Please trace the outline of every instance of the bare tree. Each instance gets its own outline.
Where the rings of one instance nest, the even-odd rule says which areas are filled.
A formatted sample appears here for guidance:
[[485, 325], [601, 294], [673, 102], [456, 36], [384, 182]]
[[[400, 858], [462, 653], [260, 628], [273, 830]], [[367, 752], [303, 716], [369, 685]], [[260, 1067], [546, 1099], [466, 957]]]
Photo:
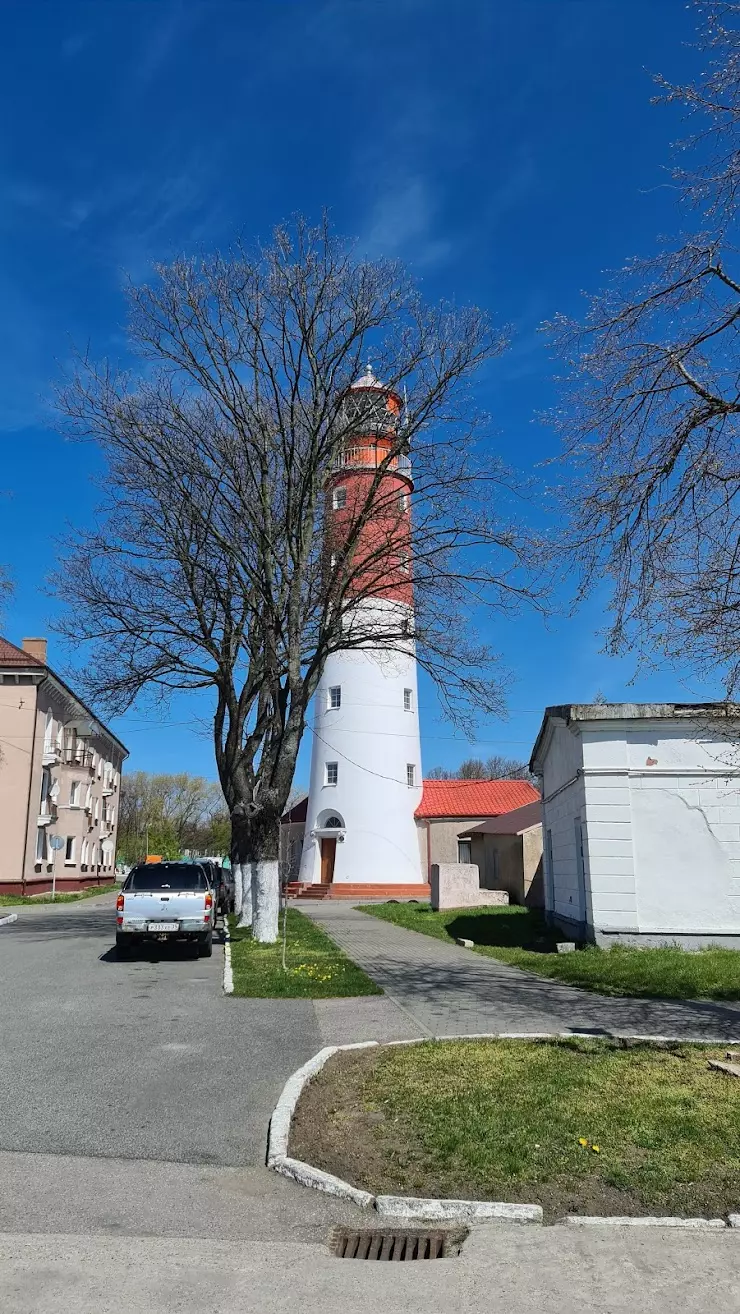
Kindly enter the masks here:
[[527, 764], [500, 754], [494, 754], [485, 759], [472, 758], [464, 760], [455, 771], [439, 767], [432, 768], [427, 774], [427, 779], [438, 780], [449, 780], [453, 779], [468, 780], [527, 780], [536, 784], [536, 778], [531, 775]]
[[[362, 260], [332, 235], [326, 222], [316, 229], [299, 220], [253, 256], [244, 250], [157, 267], [155, 283], [129, 289], [131, 343], [142, 358], [142, 369], [128, 374], [83, 359], [59, 401], [75, 435], [97, 441], [109, 462], [99, 524], [74, 536], [55, 585], [68, 605], [65, 632], [75, 642], [92, 644], [84, 681], [91, 698], [119, 713], [140, 697], [166, 698], [172, 690], [212, 690], [215, 757], [232, 825], [232, 860], [242, 875], [247, 922], [254, 894], [253, 935], [269, 942], [277, 935], [279, 819], [288, 798], [308, 707], [329, 653], [357, 646], [406, 651], [416, 641], [419, 661], [438, 680], [447, 708], [460, 718], [472, 701], [491, 711], [501, 710], [503, 677], [485, 644], [467, 640], [472, 613], [509, 610], [536, 596], [527, 544], [506, 517], [506, 474], [488, 444], [486, 427], [469, 391], [474, 372], [506, 345], [479, 310], [425, 305], [403, 269], [391, 262]], [[341, 534], [327, 496], [327, 481], [369, 419], [353, 410], [351, 387], [371, 350], [376, 374], [408, 402], [405, 415], [384, 416], [384, 452], [341, 518]], [[414, 449], [413, 558], [408, 554], [409, 506], [401, 503], [395, 471]], [[392, 581], [415, 590], [416, 633], [404, 608], [357, 607], [383, 597]]]
[[634, 648], [647, 660], [655, 654], [723, 672], [729, 697], [740, 677], [740, 454], [738, 450], [740, 313], [740, 264], [737, 257], [737, 205], [740, 165], [740, 4], [696, 4], [705, 21], [702, 43], [709, 56], [708, 72], [695, 85], [675, 86], [660, 78], [660, 97], [686, 106], [695, 133], [682, 145], [682, 157], [696, 160], [696, 169], [676, 168], [673, 176], [695, 229], [653, 258], [632, 261], [605, 292], [593, 298], [584, 324], [559, 318], [550, 328], [571, 372], [556, 419], [572, 469], [565, 497], [572, 514], [566, 544], [581, 570], [584, 590], [608, 578], [614, 588], [607, 648], [613, 652]]
[[204, 778], [186, 773], [152, 773], [137, 771], [122, 777], [119, 813], [118, 848], [121, 857], [130, 862], [143, 860], [149, 851], [172, 859], [180, 856], [186, 848], [205, 852], [214, 831], [213, 823], [222, 805], [221, 790], [217, 784]]

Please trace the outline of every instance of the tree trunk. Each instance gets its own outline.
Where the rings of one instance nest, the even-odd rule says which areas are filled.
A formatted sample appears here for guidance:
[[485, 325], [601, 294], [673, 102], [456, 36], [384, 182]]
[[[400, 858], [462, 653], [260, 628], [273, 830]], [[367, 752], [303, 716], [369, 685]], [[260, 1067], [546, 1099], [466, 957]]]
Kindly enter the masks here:
[[253, 939], [263, 943], [276, 943], [279, 933], [279, 907], [280, 899], [279, 864], [277, 859], [262, 858], [252, 863]]
[[245, 863], [240, 863], [237, 870], [239, 875], [235, 880], [235, 886], [238, 880], [240, 891], [240, 914], [238, 924], [240, 928], [253, 926], [253, 897], [251, 864]]
[[274, 943], [278, 940], [280, 890], [279, 873], [280, 815], [265, 811], [248, 813], [248, 805], [237, 805], [232, 814], [232, 861], [235, 865], [235, 887], [239, 871], [242, 903], [239, 926], [252, 926], [253, 937], [261, 943]]

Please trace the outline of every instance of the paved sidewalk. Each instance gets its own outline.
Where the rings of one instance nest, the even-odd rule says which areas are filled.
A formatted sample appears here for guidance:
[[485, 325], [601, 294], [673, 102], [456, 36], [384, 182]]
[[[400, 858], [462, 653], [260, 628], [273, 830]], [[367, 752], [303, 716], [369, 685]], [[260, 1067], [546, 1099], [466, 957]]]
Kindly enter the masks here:
[[[372, 1038], [386, 1040], [424, 1034], [431, 1036], [503, 1031], [600, 1031], [613, 1034], [667, 1035], [738, 1042], [740, 1038], [740, 1004], [705, 1001], [672, 1001], [609, 998], [541, 978], [476, 953], [382, 921], [339, 902], [304, 902], [300, 909], [322, 926], [344, 951], [378, 983], [398, 1009], [397, 1026], [402, 1035], [389, 1035], [381, 1028]], [[378, 1022], [390, 1023], [388, 1013], [378, 1017]], [[350, 1015], [345, 1013], [344, 1029], [349, 1029]], [[345, 1008], [361, 1001], [344, 1001]], [[358, 1009], [358, 1026], [365, 1027]]]

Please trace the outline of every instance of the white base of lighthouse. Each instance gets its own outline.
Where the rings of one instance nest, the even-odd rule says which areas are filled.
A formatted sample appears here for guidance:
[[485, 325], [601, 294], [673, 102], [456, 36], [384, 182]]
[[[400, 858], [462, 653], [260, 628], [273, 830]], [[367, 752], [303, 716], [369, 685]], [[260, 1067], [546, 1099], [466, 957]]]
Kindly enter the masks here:
[[[425, 885], [414, 813], [421, 799], [422, 781], [415, 650], [412, 638], [399, 653], [364, 647], [335, 654], [328, 658], [316, 696], [310, 786], [299, 881], [305, 884]], [[403, 603], [380, 604], [397, 608]]]

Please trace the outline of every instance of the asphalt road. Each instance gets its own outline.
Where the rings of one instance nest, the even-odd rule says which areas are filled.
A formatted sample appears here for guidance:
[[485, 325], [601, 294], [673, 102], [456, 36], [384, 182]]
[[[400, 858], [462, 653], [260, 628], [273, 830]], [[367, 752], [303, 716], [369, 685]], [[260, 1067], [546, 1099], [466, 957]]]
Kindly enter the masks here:
[[[267, 1120], [285, 1078], [330, 1037], [320, 1034], [311, 1002], [234, 1000], [221, 993], [221, 947], [206, 961], [173, 950], [118, 962], [113, 951], [113, 900], [109, 896], [76, 904], [22, 910], [15, 925], [0, 928], [0, 1311], [10, 1314], [235, 1314], [250, 1310], [331, 1314], [382, 1309], [389, 1314], [433, 1314], [462, 1309], [510, 1314], [631, 1313], [635, 1311], [734, 1314], [740, 1305], [740, 1232], [700, 1234], [618, 1229], [586, 1233], [574, 1228], [476, 1228], [459, 1259], [420, 1265], [357, 1264], [332, 1258], [325, 1243], [333, 1222], [372, 1225], [372, 1219], [326, 1196], [300, 1188], [267, 1172], [263, 1163]], [[322, 1026], [348, 1026], [332, 1007]]]
[[114, 903], [111, 895], [79, 903], [20, 910], [17, 923], [0, 929], [0, 1150], [41, 1152], [71, 1156], [104, 1156], [226, 1166], [263, 1164], [267, 1121], [279, 1091], [290, 1073], [322, 1045], [311, 1001], [233, 1000], [222, 994], [223, 952], [218, 944], [211, 959], [194, 959], [185, 948], [158, 946], [121, 961], [114, 950]]

